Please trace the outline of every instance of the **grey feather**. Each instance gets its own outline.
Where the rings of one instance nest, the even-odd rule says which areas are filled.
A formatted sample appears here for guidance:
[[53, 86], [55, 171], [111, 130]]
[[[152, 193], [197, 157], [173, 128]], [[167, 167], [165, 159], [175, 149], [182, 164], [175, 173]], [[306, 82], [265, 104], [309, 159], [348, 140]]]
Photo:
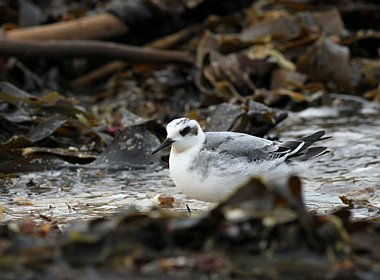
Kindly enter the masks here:
[[245, 134], [232, 132], [207, 132], [206, 135], [205, 149], [209, 151], [214, 151], [221, 154], [229, 155], [235, 157], [246, 157], [248, 161], [265, 160], [271, 158], [272, 154], [277, 148], [274, 142], [261, 138]]
[[273, 142], [269, 140], [245, 134], [232, 132], [207, 132], [206, 135], [205, 149], [209, 151], [214, 151], [220, 154], [236, 157], [244, 157], [249, 161], [271, 160], [271, 159], [283, 157], [287, 160], [291, 158], [296, 158], [301, 161], [309, 159], [326, 153], [326, 147], [317, 147], [309, 148], [313, 143], [330, 138], [331, 137], [322, 137], [325, 135], [325, 131], [318, 131], [299, 140], [290, 140], [279, 143]]

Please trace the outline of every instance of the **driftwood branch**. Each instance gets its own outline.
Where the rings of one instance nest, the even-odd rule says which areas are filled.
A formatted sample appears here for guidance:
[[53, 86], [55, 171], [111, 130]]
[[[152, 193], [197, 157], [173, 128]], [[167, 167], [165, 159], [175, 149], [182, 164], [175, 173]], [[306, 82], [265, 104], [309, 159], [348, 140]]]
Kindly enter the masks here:
[[27, 57], [46, 58], [53, 58], [57, 59], [78, 57], [91, 58], [100, 58], [117, 59], [127, 61], [131, 63], [168, 63], [193, 64], [193, 59], [188, 53], [179, 51], [160, 50], [142, 47], [130, 46], [116, 43], [97, 41], [75, 40], [51, 40], [47, 41], [29, 40], [3, 40], [0, 40], [0, 55], [5, 56]]
[[129, 64], [125, 62], [120, 60], [115, 60], [105, 64], [100, 67], [81, 76], [71, 81], [70, 84], [71, 87], [80, 87], [90, 85], [103, 78], [109, 77], [116, 73], [117, 72], [122, 70]]
[[[184, 41], [186, 41], [204, 29], [205, 24], [196, 24], [194, 25], [188, 26], [172, 34], [163, 37], [146, 44], [145, 43], [145, 47], [151, 48], [162, 49], [169, 49], [174, 47]], [[128, 63], [120, 60], [116, 60], [105, 64], [102, 66], [81, 76], [70, 82], [70, 85], [74, 87], [83, 86], [89, 85], [102, 78], [110, 76], [126, 67]]]
[[31, 39], [36, 40], [61, 39], [102, 39], [114, 37], [128, 32], [128, 27], [115, 16], [109, 13], [104, 13], [102, 14], [94, 15], [68, 21], [61, 22], [39, 26], [8, 30], [4, 33], [4, 37], [8, 39], [27, 40]]

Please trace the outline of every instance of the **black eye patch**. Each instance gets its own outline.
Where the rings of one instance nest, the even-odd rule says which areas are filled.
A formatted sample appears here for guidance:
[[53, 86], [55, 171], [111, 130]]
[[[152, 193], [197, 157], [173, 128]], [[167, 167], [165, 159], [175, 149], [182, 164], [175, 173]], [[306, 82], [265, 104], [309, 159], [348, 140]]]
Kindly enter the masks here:
[[182, 136], [191, 135], [198, 135], [198, 128], [197, 126], [191, 127], [188, 126], [186, 127], [179, 132]]
[[180, 131], [180, 134], [183, 136], [187, 135], [191, 130], [192, 129], [188, 126], [186, 127]]

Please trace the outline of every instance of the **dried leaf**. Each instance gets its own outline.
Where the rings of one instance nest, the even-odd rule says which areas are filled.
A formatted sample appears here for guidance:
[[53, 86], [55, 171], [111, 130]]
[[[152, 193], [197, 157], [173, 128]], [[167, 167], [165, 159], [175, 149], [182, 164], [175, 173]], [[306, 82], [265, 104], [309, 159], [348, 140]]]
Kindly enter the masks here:
[[175, 200], [173, 196], [168, 196], [156, 195], [153, 199], [157, 204], [158, 206], [163, 207], [173, 207], [174, 202]]
[[252, 22], [250, 25], [245, 27], [241, 34], [241, 39], [244, 41], [256, 40], [260, 38], [270, 37], [271, 39], [281, 41], [285, 41], [297, 38], [301, 35], [301, 28], [296, 17], [284, 11], [271, 11], [264, 14], [263, 18]]

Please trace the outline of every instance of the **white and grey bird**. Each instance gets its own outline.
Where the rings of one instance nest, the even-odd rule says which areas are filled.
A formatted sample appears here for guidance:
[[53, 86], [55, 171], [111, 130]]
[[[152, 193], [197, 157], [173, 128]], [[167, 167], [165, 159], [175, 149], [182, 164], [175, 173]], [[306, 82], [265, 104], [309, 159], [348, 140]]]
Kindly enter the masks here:
[[240, 186], [254, 176], [262, 175], [293, 159], [302, 161], [310, 159], [328, 152], [324, 146], [310, 147], [315, 142], [326, 139], [324, 131], [319, 131], [298, 140], [292, 140], [281, 142], [276, 142], [246, 134], [234, 132], [204, 132], [196, 120], [185, 118], [181, 118], [171, 121], [166, 127], [167, 139], [151, 153], [153, 154], [166, 147], [171, 145], [169, 164], [170, 174], [175, 185], [186, 195], [199, 200], [211, 202], [220, 202], [231, 194]]

